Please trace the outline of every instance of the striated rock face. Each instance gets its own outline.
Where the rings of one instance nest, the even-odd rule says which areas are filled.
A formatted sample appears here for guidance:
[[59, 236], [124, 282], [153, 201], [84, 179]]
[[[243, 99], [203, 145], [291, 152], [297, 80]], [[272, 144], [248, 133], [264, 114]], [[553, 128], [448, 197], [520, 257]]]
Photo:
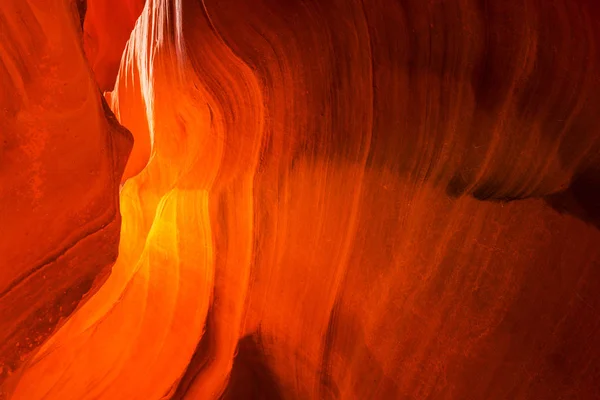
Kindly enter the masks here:
[[[592, 399], [600, 395], [600, 235], [600, 6], [591, 0], [506, 1], [338, 0], [173, 0], [69, 2], [9, 0], [0, 10], [1, 153], [0, 336], [1, 393], [11, 399], [552, 399]], [[130, 154], [129, 132], [117, 124], [107, 106], [136, 139]]]
[[81, 44], [81, 32], [76, 8], [64, 1], [27, 2], [6, 0], [0, 8], [0, 324], [0, 382], [13, 372], [29, 354], [47, 339], [52, 332], [77, 307], [85, 293], [105, 280], [117, 255], [120, 224], [118, 201], [118, 183], [132, 145], [132, 136], [117, 121], [102, 97], [88, 68]]

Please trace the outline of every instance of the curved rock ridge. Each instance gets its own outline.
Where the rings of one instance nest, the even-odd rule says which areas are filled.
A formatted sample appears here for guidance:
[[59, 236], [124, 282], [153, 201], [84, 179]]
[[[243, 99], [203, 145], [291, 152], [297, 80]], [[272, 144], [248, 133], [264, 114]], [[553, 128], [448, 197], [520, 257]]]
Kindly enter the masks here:
[[133, 142], [131, 134], [119, 124], [99, 91], [86, 61], [81, 40], [82, 34], [76, 7], [70, 2], [55, 0], [36, 2], [6, 0], [0, 8], [0, 319], [0, 383], [13, 373], [29, 355], [51, 335], [78, 306], [87, 292], [99, 286], [110, 272], [110, 266], [117, 258], [120, 224], [118, 186]]
[[[30, 356], [12, 365], [2, 388], [10, 399], [518, 399], [595, 398], [600, 392], [600, 295], [600, 7], [592, 0], [505, 1], [339, 0], [157, 0], [117, 2], [88, 1], [83, 29], [98, 40], [86, 42], [87, 68], [78, 44], [79, 65], [56, 62], [56, 67], [82, 71], [92, 92], [91, 70], [116, 118], [134, 134], [135, 142], [127, 165], [100, 170], [97, 180], [82, 180], [74, 166], [51, 183], [80, 201], [83, 209], [113, 209], [118, 185], [122, 218], [118, 256], [109, 274], [62, 324], [31, 346]], [[1, 43], [5, 81], [17, 100], [35, 90], [21, 82], [32, 73], [19, 68], [13, 48]], [[87, 250], [59, 273], [76, 269], [98, 280], [111, 252]], [[81, 154], [68, 147], [41, 163], [50, 167], [58, 154], [90, 161], [105, 154], [92, 134], [81, 141]], [[34, 248], [57, 248], [69, 228], [53, 208], [52, 234]], [[2, 206], [17, 211], [8, 225], [29, 229], [41, 216], [12, 202]], [[53, 97], [34, 110], [50, 113], [71, 98]], [[107, 198], [93, 200], [74, 193], [87, 193], [87, 186], [108, 189]], [[21, 250], [5, 263], [30, 265]], [[15, 243], [37, 243], [15, 228]], [[106, 28], [108, 11], [117, 13], [115, 30]], [[37, 180], [15, 175], [13, 185], [33, 184]], [[24, 280], [23, 289], [56, 288]], [[83, 121], [62, 119], [61, 124], [75, 130]], [[15, 307], [7, 327], [26, 314]], [[39, 297], [38, 303], [54, 311], [50, 297]], [[6, 283], [18, 280], [5, 267]], [[109, 215], [118, 233], [117, 211]], [[16, 347], [8, 341], [1, 357]], [[76, 15], [58, 7], [65, 19]], [[46, 126], [41, 118], [26, 126]], [[15, 34], [6, 44], [25, 40]], [[15, 152], [29, 148], [15, 143]], [[39, 177], [42, 188], [50, 177]], [[63, 287], [78, 287], [71, 279]]]

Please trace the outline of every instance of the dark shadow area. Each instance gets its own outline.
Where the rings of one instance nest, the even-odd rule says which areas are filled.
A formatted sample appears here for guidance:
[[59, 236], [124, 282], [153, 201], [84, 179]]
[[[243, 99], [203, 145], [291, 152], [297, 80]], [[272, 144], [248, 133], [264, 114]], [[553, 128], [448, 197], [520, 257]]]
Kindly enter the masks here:
[[[568, 215], [579, 219], [600, 229], [600, 170], [590, 170], [582, 174], [577, 175], [566, 190], [543, 197], [544, 201], [556, 211], [561, 214]], [[484, 184], [470, 195], [476, 199], [481, 201], [504, 202], [509, 202], [517, 200], [524, 200], [524, 198], [518, 198], [496, 197], [489, 195], [494, 191], [487, 189]], [[452, 198], [456, 198], [466, 194], [464, 189], [468, 184], [461, 180], [458, 174], [449, 184], [446, 190], [447, 195]]]
[[252, 336], [245, 336], [238, 342], [238, 351], [234, 361], [230, 378], [227, 388], [221, 397], [222, 400], [236, 400], [240, 399], [251, 400], [276, 400], [283, 399], [282, 390], [276, 378], [268, 366], [264, 355], [260, 347]]
[[589, 170], [577, 176], [573, 181], [568, 189], [562, 192], [551, 195], [544, 198], [547, 203], [554, 209], [560, 213], [570, 215], [588, 223], [600, 230], [600, 168], [593, 170]]
[[513, 201], [524, 200], [530, 197], [527, 197], [498, 195], [498, 188], [502, 187], [502, 182], [491, 180], [491, 179], [475, 185], [471, 188], [472, 183], [468, 181], [463, 174], [457, 173], [452, 178], [446, 187], [446, 195], [453, 199], [466, 195], [470, 195], [474, 198], [480, 201], [487, 201], [501, 203], [507, 203]]
[[76, 4], [79, 15], [82, 28], [83, 28], [85, 17], [87, 10], [87, 0], [76, 0]]

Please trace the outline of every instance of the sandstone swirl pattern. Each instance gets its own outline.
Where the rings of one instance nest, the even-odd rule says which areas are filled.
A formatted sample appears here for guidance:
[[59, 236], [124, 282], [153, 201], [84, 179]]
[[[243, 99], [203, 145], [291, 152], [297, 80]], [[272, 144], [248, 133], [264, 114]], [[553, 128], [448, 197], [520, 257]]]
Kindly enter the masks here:
[[119, 125], [102, 96], [88, 67], [81, 44], [81, 28], [77, 11], [70, 3], [60, 0], [33, 2], [7, 0], [0, 7], [0, 383], [18, 367], [77, 307], [85, 293], [100, 286], [110, 272], [110, 265], [117, 257], [120, 225], [118, 187], [133, 142], [131, 134]]
[[[106, 282], [90, 291], [87, 301], [13, 366], [2, 387], [12, 399], [197, 399], [228, 398], [361, 399], [590, 399], [600, 393], [600, 349], [596, 343], [600, 328], [600, 68], [600, 7], [590, 0], [507, 1], [337, 0], [147, 0], [125, 47], [117, 77], [114, 65], [120, 41], [101, 40], [106, 4], [88, 2], [88, 34], [85, 50], [99, 85], [106, 90], [106, 100], [118, 120], [136, 137], [128, 165], [97, 174], [110, 182], [113, 196], [97, 203], [81, 198], [81, 204], [111, 204], [124, 168], [120, 200], [122, 219], [119, 255]], [[25, 93], [55, 89], [9, 87], [17, 99]], [[84, 273], [92, 280], [110, 260], [97, 259], [96, 269]], [[57, 97], [41, 110], [75, 102]], [[63, 125], [84, 133], [84, 125], [64, 119]], [[134, 20], [123, 16], [117, 37]], [[74, 146], [54, 154], [73, 155]], [[24, 260], [16, 254], [5, 265]], [[84, 66], [72, 65], [72, 71], [88, 71]], [[7, 77], [22, 76], [5, 67]], [[120, 3], [135, 10], [139, 2]], [[15, 319], [27, 314], [15, 307]], [[67, 185], [65, 176], [52, 182]]]

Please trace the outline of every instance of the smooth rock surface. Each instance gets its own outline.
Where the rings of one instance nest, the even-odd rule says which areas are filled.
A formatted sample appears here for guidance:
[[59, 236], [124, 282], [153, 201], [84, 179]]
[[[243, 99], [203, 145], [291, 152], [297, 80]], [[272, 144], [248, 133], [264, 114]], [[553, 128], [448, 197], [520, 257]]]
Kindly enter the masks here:
[[[105, 33], [106, 10], [129, 16], [129, 3], [95, 2], [85, 16], [110, 51], [86, 52], [100, 88], [109, 88], [120, 43], [125, 47], [115, 85], [106, 98], [117, 119], [133, 133], [136, 141], [123, 177], [108, 168], [98, 170], [103, 186], [77, 176], [83, 169], [74, 167], [51, 183], [73, 192], [51, 192], [80, 200], [82, 209], [116, 207], [117, 182], [126, 179], [119, 194], [122, 219], [119, 255], [107, 280], [48, 338], [30, 347], [37, 350], [2, 385], [11, 399], [499, 399], [594, 399], [600, 395], [600, 152], [600, 8], [593, 0], [429, 1], [288, 0], [148, 0], [126, 44], [121, 40], [132, 17], [114, 29], [119, 41]], [[64, 240], [68, 221], [51, 209], [52, 223], [29, 209], [20, 213], [16, 203], [0, 203], [17, 242], [30, 247], [37, 241], [18, 234], [39, 225], [56, 230], [47, 240]], [[108, 252], [83, 250], [81, 269], [92, 259], [99, 268]], [[87, 193], [87, 186], [107, 188], [106, 199], [95, 202], [74, 192]], [[8, 266], [26, 260], [21, 251], [2, 261], [0, 273], [14, 280]], [[98, 142], [85, 138], [80, 147], [102, 160]], [[53, 97], [39, 109], [65, 108], [60, 97]], [[43, 161], [44, 167], [55, 162], [57, 154], [76, 156], [72, 146]], [[12, 173], [6, 182], [23, 186], [29, 179]], [[60, 68], [90, 71], [65, 59]], [[32, 281], [23, 286], [29, 291], [47, 288]], [[48, 297], [38, 297], [41, 304], [54, 311]], [[62, 126], [78, 127], [80, 122], [62, 119]], [[10, 304], [30, 307], [29, 299]]]

